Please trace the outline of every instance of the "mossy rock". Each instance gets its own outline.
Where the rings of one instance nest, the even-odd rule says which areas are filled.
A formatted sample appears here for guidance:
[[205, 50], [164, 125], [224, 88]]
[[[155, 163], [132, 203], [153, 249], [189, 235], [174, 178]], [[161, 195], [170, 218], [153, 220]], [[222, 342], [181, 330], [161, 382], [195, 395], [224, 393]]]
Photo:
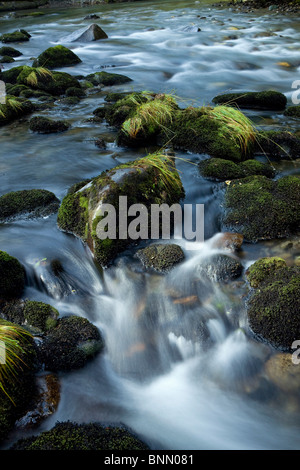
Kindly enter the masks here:
[[19, 31], [15, 31], [12, 33], [7, 33], [0, 36], [0, 41], [3, 43], [7, 43], [20, 42], [29, 41], [29, 40], [31, 36], [29, 33], [24, 30], [17, 30]]
[[268, 280], [272, 280], [273, 275], [275, 271], [281, 268], [286, 266], [286, 261], [279, 257], [266, 257], [260, 259], [254, 263], [247, 269], [246, 274], [251, 287], [256, 288], [262, 283], [264, 283]]
[[[173, 162], [169, 160], [164, 160], [161, 169], [151, 163], [151, 155], [138, 160], [120, 165], [87, 182], [83, 182], [72, 187], [63, 200], [58, 213], [57, 223], [60, 229], [78, 236], [87, 243], [100, 265], [104, 267], [110, 264], [116, 256], [130, 246], [134, 242], [129, 237], [119, 238], [119, 206], [120, 196], [126, 196], [128, 208], [134, 204], [142, 204], [148, 209], [154, 204], [169, 204], [178, 203], [184, 194], [182, 184]], [[99, 238], [97, 230], [98, 224], [105, 218], [101, 211], [102, 204], [110, 204], [116, 210], [116, 232], [114, 237]], [[173, 178], [170, 186], [164, 179], [164, 171], [169, 171]], [[131, 216], [128, 220], [128, 225], [136, 218]], [[152, 222], [148, 219], [148, 226]], [[149, 218], [151, 214], [149, 209]]]
[[92, 450], [115, 451], [122, 451], [145, 450], [150, 449], [147, 445], [135, 436], [131, 431], [124, 427], [107, 425], [103, 425], [99, 423], [81, 424], [77, 424], [69, 422], [58, 422], [50, 431], [46, 431], [37, 436], [22, 439], [16, 442], [11, 448], [11, 450]]
[[40, 189], [33, 189], [29, 190], [22, 190], [8, 193], [0, 197], [0, 222], [4, 222], [12, 219], [13, 218], [20, 218], [21, 216], [42, 217], [52, 214], [58, 210], [59, 205], [59, 201], [53, 193], [49, 191]]
[[146, 268], [150, 268], [160, 273], [165, 273], [170, 271], [171, 269], [184, 260], [185, 257], [182, 248], [178, 245], [172, 243], [170, 244], [163, 244], [155, 243], [143, 249], [137, 251], [137, 257], [142, 263]]
[[[65, 72], [56, 72], [56, 71], [45, 73], [43, 69], [35, 68], [27, 66], [23, 66], [16, 78], [16, 83], [25, 85], [38, 90], [43, 91], [47, 93], [55, 96], [59, 96], [65, 94], [67, 89], [74, 87], [75, 88], [79, 88], [80, 86], [79, 82], [76, 78]], [[11, 77], [15, 79], [15, 76]]]
[[300, 157], [300, 139], [294, 134], [290, 132], [286, 131], [263, 131], [258, 134], [257, 139], [255, 151], [257, 153], [262, 154], [262, 153], [274, 159], [295, 159]]
[[68, 130], [70, 126], [70, 124], [64, 121], [58, 120], [56, 121], [46, 117], [42, 116], [35, 116], [30, 120], [29, 125], [29, 129], [34, 132], [39, 133], [45, 134], [54, 133], [58, 133], [63, 132]]
[[255, 290], [248, 303], [248, 310], [249, 326], [255, 334], [275, 347], [284, 350], [291, 351], [293, 342], [300, 339], [300, 321], [299, 317], [300, 305], [300, 268], [283, 266], [274, 270], [272, 276], [268, 276], [265, 280], [259, 283], [259, 288]]
[[2, 46], [4, 47], [0, 47], [0, 55], [3, 56], [8, 56], [14, 58], [21, 56], [22, 54], [21, 52], [14, 48], [9, 46]]
[[14, 257], [3, 251], [0, 251], [0, 298], [17, 298], [21, 296], [24, 290], [26, 277], [25, 270], [22, 264]]
[[34, 104], [29, 100], [22, 98], [17, 98], [11, 95], [7, 95], [5, 104], [0, 104], [0, 127], [26, 115], [30, 114], [34, 112], [36, 108]]
[[59, 316], [59, 312], [55, 308], [48, 304], [43, 303], [43, 302], [27, 300], [24, 305], [24, 312], [23, 310], [25, 324], [29, 325], [42, 331], [43, 333], [48, 332], [54, 328], [57, 324], [57, 320]]
[[284, 115], [286, 116], [295, 118], [300, 119], [300, 106], [290, 106], [284, 111]]
[[218, 104], [228, 104], [231, 106], [237, 106], [240, 108], [256, 109], [267, 110], [280, 110], [285, 109], [287, 103], [287, 99], [284, 94], [271, 90], [259, 92], [246, 92], [232, 93], [219, 95], [213, 98], [213, 103]]
[[247, 160], [243, 162], [237, 163], [227, 160], [219, 158], [209, 158], [199, 162], [199, 168], [202, 175], [206, 178], [221, 181], [232, 180], [254, 175], [263, 175], [269, 178], [273, 178], [275, 175], [275, 170], [268, 164], [263, 163], [253, 159]]
[[72, 66], [77, 64], [81, 62], [81, 60], [74, 52], [62, 45], [58, 45], [49, 48], [39, 55], [34, 61], [32, 65], [34, 67], [45, 67], [51, 69]]
[[299, 231], [300, 223], [300, 213], [299, 209], [300, 199], [300, 179], [296, 176], [285, 176], [275, 181], [269, 179], [264, 176], [252, 176], [245, 178], [232, 181], [226, 188], [225, 197], [225, 213], [222, 221], [224, 226], [238, 232], [243, 234], [246, 241], [254, 242], [260, 240], [287, 237]]
[[[19, 329], [22, 334], [17, 340], [23, 352], [19, 355], [21, 362], [18, 362], [19, 366], [16, 370], [17, 374], [15, 378], [5, 383], [6, 395], [1, 388], [0, 392], [0, 442], [7, 438], [10, 431], [12, 431], [15, 423], [24, 413], [27, 407], [30, 403], [35, 390], [35, 383], [34, 379], [36, 355], [33, 339], [29, 336], [25, 330]], [[0, 319], [0, 332], [2, 325], [15, 327], [13, 323]], [[0, 364], [1, 368], [5, 366]]]
[[86, 80], [90, 82], [95, 86], [101, 85], [106, 86], [112, 86], [121, 85], [132, 81], [132, 79], [124, 75], [114, 73], [110, 73], [102, 71], [103, 72], [97, 72], [90, 74], [85, 77]]
[[87, 362], [93, 358], [103, 349], [104, 345], [102, 337], [97, 327], [86, 319], [75, 315], [59, 318], [57, 321], [57, 325], [49, 331], [39, 348], [39, 357], [46, 370], [55, 371], [67, 371], [79, 369], [84, 366]]
[[71, 97], [84, 98], [86, 96], [84, 90], [81, 88], [75, 87], [71, 87], [67, 89], [66, 90], [66, 95], [67, 97]]
[[0, 58], [0, 60], [2, 64], [5, 63], [11, 63], [15, 62], [14, 58], [13, 58], [9, 56], [4, 56]]

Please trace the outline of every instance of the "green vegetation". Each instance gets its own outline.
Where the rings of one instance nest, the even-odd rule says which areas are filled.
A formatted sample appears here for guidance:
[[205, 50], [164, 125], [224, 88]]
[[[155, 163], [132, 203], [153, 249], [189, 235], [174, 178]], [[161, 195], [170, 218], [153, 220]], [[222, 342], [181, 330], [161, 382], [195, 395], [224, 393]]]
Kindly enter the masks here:
[[232, 93], [220, 95], [216, 96], [212, 101], [216, 104], [224, 104], [228, 106], [237, 106], [241, 108], [256, 109], [279, 110], [285, 109], [287, 102], [287, 98], [282, 93], [271, 90], [259, 92], [246, 92]]
[[67, 122], [59, 120], [56, 121], [46, 117], [42, 116], [34, 116], [30, 121], [29, 125], [29, 129], [34, 132], [45, 134], [63, 132], [68, 130], [70, 126]]
[[102, 71], [103, 72], [96, 72], [88, 75], [84, 78], [89, 82], [90, 82], [95, 86], [101, 85], [106, 86], [110, 86], [121, 85], [128, 82], [133, 81], [128, 77], [120, 74], [110, 73]]
[[22, 55], [22, 53], [14, 48], [9, 46], [2, 46], [4, 47], [0, 47], [0, 55], [3, 56], [8, 56], [13, 58], [18, 57]]
[[163, 273], [170, 271], [174, 266], [183, 261], [184, 257], [184, 253], [180, 246], [175, 244], [163, 244], [155, 243], [143, 249], [137, 251], [137, 256], [146, 268], [151, 268], [158, 272]]
[[237, 163], [227, 160], [219, 158], [209, 158], [199, 162], [199, 168], [202, 175], [206, 178], [222, 181], [238, 179], [254, 175], [263, 175], [269, 178], [273, 178], [275, 175], [275, 170], [270, 164], [266, 164], [253, 159], [247, 160], [243, 162]]
[[25, 214], [46, 215], [54, 212], [58, 209], [59, 201], [53, 193], [47, 190], [35, 189], [29, 190], [22, 190], [8, 193], [0, 197], [0, 221], [4, 221], [10, 218], [19, 216]]
[[58, 45], [49, 48], [39, 55], [37, 59], [35, 59], [32, 65], [34, 67], [46, 67], [51, 69], [65, 67], [75, 65], [81, 62], [81, 60], [74, 52], [62, 45]]
[[21, 263], [14, 257], [3, 251], [0, 251], [0, 298], [15, 298], [20, 297], [23, 292], [25, 285], [25, 270]]
[[260, 259], [251, 265], [246, 272], [247, 277], [251, 287], [256, 288], [260, 286], [260, 284], [265, 283], [267, 280], [272, 282], [272, 278], [276, 270], [286, 266], [286, 262], [282, 259], [278, 257], [266, 257]]
[[42, 302], [26, 300], [23, 313], [24, 315], [24, 323], [39, 329], [43, 332], [47, 332], [52, 329], [57, 325], [57, 321], [59, 313], [55, 308], [50, 305], [46, 304]]
[[35, 106], [28, 100], [21, 98], [17, 98], [13, 96], [7, 95], [5, 104], [0, 104], [0, 126], [4, 125], [20, 117], [31, 113], [35, 110]]
[[31, 37], [29, 33], [24, 30], [17, 30], [19, 31], [15, 31], [12, 33], [7, 33], [0, 36], [0, 40], [2, 43], [6, 43], [19, 42], [29, 41], [30, 37]]

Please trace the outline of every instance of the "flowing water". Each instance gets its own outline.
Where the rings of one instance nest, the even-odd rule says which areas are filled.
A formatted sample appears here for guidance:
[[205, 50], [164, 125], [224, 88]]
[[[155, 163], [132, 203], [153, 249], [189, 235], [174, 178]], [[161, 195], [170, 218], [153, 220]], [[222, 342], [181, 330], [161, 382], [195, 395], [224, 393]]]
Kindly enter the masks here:
[[[178, 158], [176, 162], [186, 191], [185, 203], [205, 203], [205, 241], [191, 251], [185, 241], [181, 243], [186, 255], [186, 261], [165, 276], [143, 272], [131, 249], [123, 254], [112, 267], [100, 272], [82, 241], [57, 230], [56, 215], [43, 219], [14, 222], [0, 226], [0, 247], [24, 263], [30, 280], [25, 297], [52, 304], [63, 315], [74, 314], [86, 317], [100, 329], [105, 339], [105, 351], [80, 371], [60, 374], [61, 398], [58, 410], [34, 432], [49, 429], [58, 421], [125, 423], [154, 449], [299, 449], [299, 396], [279, 390], [265, 375], [265, 362], [275, 353], [270, 347], [255, 340], [248, 328], [244, 302], [247, 289], [242, 281], [225, 286], [204, 282], [197, 268], [202, 259], [217, 251], [214, 243], [219, 234], [222, 197], [221, 187], [202, 178], [196, 166]], [[282, 15], [254, 13], [235, 13], [211, 8], [212, 2], [166, 1], [94, 6], [55, 11], [48, 9], [45, 16], [13, 18], [6, 14], [0, 19], [1, 33], [24, 27], [32, 36], [30, 42], [16, 45], [23, 53], [14, 65], [31, 64], [31, 59], [49, 46], [61, 43], [73, 49], [83, 63], [63, 70], [76, 75], [103, 70], [125, 74], [134, 81], [117, 88], [113, 91], [149, 90], [176, 93], [182, 106], [209, 104], [216, 94], [229, 91], [275, 89], [286, 94], [290, 103], [293, 81], [299, 79], [300, 28], [296, 18]], [[98, 175], [104, 170], [141, 156], [144, 152], [118, 148], [114, 142], [116, 132], [105, 124], [88, 122], [93, 110], [102, 104], [108, 88], [90, 95], [71, 108], [57, 102], [41, 114], [67, 119], [73, 126], [67, 133], [54, 135], [39, 135], [29, 132], [27, 120], [1, 127], [0, 168], [1, 194], [20, 189], [41, 188], [51, 190], [61, 199], [73, 183]], [[97, 13], [101, 18], [95, 21], [108, 33], [108, 39], [86, 44], [67, 42], [62, 38], [90, 23], [83, 19], [88, 13]], [[280, 249], [280, 241], [244, 246], [239, 258], [245, 268], [261, 256], [279, 254], [293, 263], [291, 254]], [[247, 112], [261, 128], [296, 128], [296, 122], [277, 113], [263, 112]], [[60, 258], [66, 273], [64, 285], [56, 284], [47, 270], [47, 261]], [[298, 172], [299, 163], [273, 162], [277, 170], [284, 174]], [[206, 156], [178, 152], [177, 156], [195, 163]], [[94, 144], [99, 136], [109, 142], [106, 149], [100, 151]], [[33, 432], [13, 434], [10, 441]], [[195, 26], [201, 28], [198, 33], [189, 29]], [[46, 258], [46, 264], [35, 263]], [[287, 61], [289, 66], [278, 65]]]

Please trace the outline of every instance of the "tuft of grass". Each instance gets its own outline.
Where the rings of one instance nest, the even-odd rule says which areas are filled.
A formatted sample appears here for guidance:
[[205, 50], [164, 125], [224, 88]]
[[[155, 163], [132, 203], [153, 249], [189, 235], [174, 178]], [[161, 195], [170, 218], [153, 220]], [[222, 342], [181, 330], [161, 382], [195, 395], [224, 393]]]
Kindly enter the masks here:
[[53, 77], [53, 75], [51, 71], [44, 67], [38, 67], [34, 69], [36, 70], [31, 71], [27, 78], [26, 77], [27, 84], [34, 87], [38, 85], [38, 82], [39, 78], [49, 78]]
[[25, 352], [24, 347], [24, 340], [33, 337], [27, 331], [20, 327], [9, 323], [4, 322], [0, 324], [0, 358], [2, 359], [0, 363], [0, 392], [2, 391], [11, 401], [14, 405], [14, 402], [8, 391], [9, 384], [17, 378], [18, 371], [22, 370], [26, 364], [22, 358]]
[[[6, 101], [5, 106], [6, 106], [10, 107], [13, 111], [17, 112], [21, 110], [22, 108], [22, 103], [18, 100], [14, 98], [10, 97], [6, 97]], [[4, 118], [5, 120], [6, 116], [5, 111], [0, 107], [0, 116]]]

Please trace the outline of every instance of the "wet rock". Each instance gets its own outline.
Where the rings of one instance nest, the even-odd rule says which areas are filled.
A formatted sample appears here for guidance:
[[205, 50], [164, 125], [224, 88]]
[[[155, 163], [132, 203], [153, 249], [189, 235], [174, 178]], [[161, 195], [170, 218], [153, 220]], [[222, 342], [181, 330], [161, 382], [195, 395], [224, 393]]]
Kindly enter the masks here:
[[199, 168], [202, 175], [206, 178], [222, 181], [237, 179], [253, 175], [263, 175], [269, 178], [273, 178], [275, 176], [275, 172], [274, 168], [267, 164], [258, 161], [254, 159], [238, 163], [233, 162], [229, 160], [225, 160], [220, 158], [209, 158], [199, 162]]
[[236, 233], [225, 232], [217, 235], [214, 241], [213, 246], [215, 248], [227, 250], [231, 252], [239, 251], [240, 250], [243, 243], [244, 238], [242, 234]]
[[197, 26], [186, 26], [181, 30], [184, 32], [194, 33], [195, 32], [200, 32], [201, 30], [201, 28]]
[[129, 430], [123, 426], [119, 426], [103, 425], [98, 423], [84, 424], [76, 424], [69, 422], [59, 422], [49, 431], [43, 432], [37, 436], [21, 439], [11, 446], [11, 450], [103, 450], [124, 450], [128, 451], [137, 450], [147, 450], [148, 446], [140, 440]]
[[58, 319], [57, 325], [43, 340], [39, 347], [39, 356], [40, 362], [44, 364], [45, 370], [54, 371], [63, 371], [74, 370], [83, 367], [87, 362], [93, 358], [103, 349], [104, 345], [102, 337], [97, 327], [84, 318], [75, 316], [69, 316]]
[[19, 42], [29, 41], [29, 40], [31, 36], [29, 33], [24, 30], [17, 30], [19, 31], [15, 31], [12, 33], [7, 33], [0, 36], [0, 40], [2, 43], [6, 43]]
[[267, 278], [272, 278], [272, 277], [276, 270], [286, 266], [286, 262], [282, 258], [276, 257], [266, 257], [260, 259], [254, 263], [247, 269], [246, 274], [251, 287], [255, 288], [259, 287], [260, 284], [265, 282]]
[[142, 263], [146, 268], [150, 268], [158, 272], [163, 273], [168, 272], [176, 265], [184, 260], [184, 253], [182, 249], [179, 245], [173, 244], [160, 244], [158, 243], [137, 251], [137, 257]]
[[21, 296], [24, 290], [25, 286], [25, 270], [22, 264], [14, 257], [3, 251], [0, 251], [0, 298], [5, 299], [13, 298], [17, 298]]
[[47, 375], [37, 376], [35, 380], [36, 384], [36, 396], [32, 407], [28, 410], [26, 414], [16, 421], [15, 425], [16, 429], [31, 429], [35, 428], [56, 411], [60, 400], [60, 384], [57, 376], [53, 374], [45, 374]]
[[7, 95], [5, 104], [0, 104], [0, 127], [9, 123], [15, 120], [34, 112], [36, 108], [34, 104], [30, 101], [26, 99], [22, 98], [17, 98], [11, 95]]
[[107, 34], [103, 31], [103, 29], [96, 24], [93, 24], [88, 27], [85, 27], [69, 35], [61, 40], [64, 42], [88, 42], [95, 41], [108, 38]]
[[234, 279], [238, 278], [242, 274], [243, 268], [242, 264], [236, 259], [231, 256], [222, 254], [216, 254], [204, 259], [197, 267], [197, 273], [204, 277], [208, 278], [212, 281], [219, 282], [227, 282]]
[[91, 82], [94, 86], [102, 85], [105, 86], [110, 86], [121, 85], [128, 82], [133, 81], [128, 77], [120, 74], [110, 73], [102, 71], [103, 72], [96, 72], [92, 74], [90, 74], [85, 77], [87, 81]]
[[57, 45], [47, 49], [37, 57], [34, 61], [32, 66], [35, 68], [38, 67], [46, 67], [49, 69], [65, 67], [75, 65], [81, 62], [81, 60], [74, 52], [62, 45]]
[[64, 121], [57, 121], [41, 116], [35, 116], [30, 120], [29, 125], [29, 129], [34, 132], [45, 134], [53, 133], [57, 133], [66, 131], [69, 129], [70, 125]]
[[299, 318], [300, 298], [300, 268], [295, 266], [291, 267], [284, 266], [274, 270], [272, 276], [267, 276], [266, 279], [261, 281], [263, 274], [261, 275], [259, 285], [252, 295], [248, 303], [248, 311], [249, 325], [253, 332], [260, 338], [270, 343], [273, 347], [287, 351], [291, 351], [293, 343], [300, 338], [300, 322]]
[[[73, 234], [79, 237], [88, 244], [98, 262], [103, 266], [110, 264], [115, 257], [131, 244], [133, 240], [131, 236], [119, 235], [119, 226], [120, 196], [127, 196], [126, 204], [128, 208], [134, 204], [142, 204], [147, 211], [145, 215], [149, 228], [151, 204], [171, 204], [179, 202], [183, 195], [182, 183], [172, 160], [162, 155], [147, 155], [139, 160], [120, 165], [92, 179], [89, 183], [83, 182], [71, 188], [63, 200], [59, 210], [57, 221], [60, 229]], [[111, 225], [102, 210], [103, 204], [109, 203], [113, 208], [110, 215], [114, 218]], [[102, 225], [107, 222], [105, 226], [112, 231], [104, 238], [98, 231], [98, 224]], [[126, 223], [126, 231], [129, 227], [129, 223], [136, 220], [131, 215]], [[167, 172], [171, 176], [170, 180], [165, 180], [164, 176]], [[134, 233], [135, 244], [140, 237]]]
[[12, 58], [13, 57], [8, 56], [3, 56], [2, 58], [1, 56], [0, 63], [12, 63], [16, 61]]
[[40, 189], [34, 189], [30, 190], [22, 190], [8, 193], [0, 197], [0, 222], [6, 222], [14, 219], [28, 217], [43, 217], [55, 213], [58, 209], [59, 205], [59, 201], [53, 193], [49, 191]]
[[281, 110], [285, 109], [287, 102], [287, 98], [282, 93], [270, 90], [266, 91], [258, 92], [246, 92], [232, 93], [219, 95], [213, 98], [213, 103], [218, 104], [226, 104], [232, 106], [237, 106], [240, 108], [256, 109], [267, 110]]
[[288, 237], [299, 230], [300, 218], [299, 206], [300, 202], [300, 179], [296, 176], [285, 176], [275, 181], [269, 179], [264, 176], [252, 176], [245, 178], [233, 181], [226, 186], [225, 199], [225, 213], [223, 219], [223, 227], [227, 227], [231, 231], [236, 231], [244, 235], [246, 241], [254, 242], [258, 240]]
[[270, 381], [271, 381], [284, 392], [294, 392], [298, 394], [300, 385], [300, 369], [298, 364], [294, 364], [293, 361], [292, 354], [288, 353], [277, 353], [268, 360], [265, 365], [265, 370], [266, 374]]
[[84, 90], [83, 92], [82, 88], [75, 87], [71, 87], [66, 90], [66, 95], [67, 97], [71, 97], [84, 98], [86, 96]]
[[88, 14], [90, 15], [86, 15], [84, 18], [84, 20], [90, 20], [99, 19], [100, 17], [99, 15], [95, 14]]
[[300, 141], [299, 137], [291, 132], [281, 131], [263, 131], [258, 134], [255, 147], [255, 153], [261, 154], [262, 152], [266, 155], [274, 159], [295, 159], [300, 157]]
[[296, 118], [299, 119], [300, 117], [300, 106], [290, 106], [284, 111], [284, 115], [290, 117]]
[[14, 58], [18, 57], [22, 55], [22, 53], [14, 48], [9, 46], [4, 46], [0, 48], [0, 55], [3, 56], [8, 56]]
[[105, 149], [106, 147], [106, 142], [104, 141], [105, 140], [100, 138], [96, 140], [95, 143], [96, 146], [101, 149]]

